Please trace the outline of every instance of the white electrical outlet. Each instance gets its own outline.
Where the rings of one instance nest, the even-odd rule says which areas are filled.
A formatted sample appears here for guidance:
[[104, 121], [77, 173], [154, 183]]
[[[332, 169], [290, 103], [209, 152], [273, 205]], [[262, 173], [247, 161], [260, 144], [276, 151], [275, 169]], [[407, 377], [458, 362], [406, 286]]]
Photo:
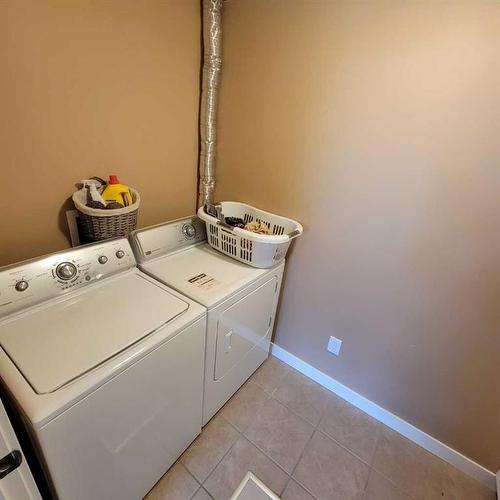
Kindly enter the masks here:
[[330, 336], [327, 347], [327, 350], [332, 353], [338, 356], [340, 353], [341, 348], [342, 344], [342, 340], [332, 336]]

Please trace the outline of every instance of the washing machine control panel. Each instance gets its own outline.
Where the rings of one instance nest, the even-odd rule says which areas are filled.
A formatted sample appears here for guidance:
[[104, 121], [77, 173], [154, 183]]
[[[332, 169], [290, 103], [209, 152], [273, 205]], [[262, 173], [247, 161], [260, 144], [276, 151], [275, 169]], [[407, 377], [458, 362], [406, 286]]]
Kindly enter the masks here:
[[139, 261], [142, 263], [167, 254], [184, 248], [191, 245], [197, 244], [206, 240], [206, 236], [205, 223], [195, 215], [191, 217], [184, 218], [136, 231], [132, 235], [131, 241]]
[[0, 317], [4, 316], [82, 287], [135, 266], [136, 262], [130, 244], [126, 238], [118, 238], [99, 243], [83, 246], [5, 267], [0, 269]]

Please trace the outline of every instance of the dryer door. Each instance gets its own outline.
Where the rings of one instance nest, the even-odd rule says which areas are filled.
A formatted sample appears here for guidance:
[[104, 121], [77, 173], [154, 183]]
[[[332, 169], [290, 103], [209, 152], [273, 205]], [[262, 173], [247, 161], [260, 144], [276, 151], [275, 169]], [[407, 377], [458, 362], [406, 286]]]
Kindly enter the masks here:
[[276, 289], [278, 285], [278, 277], [274, 276], [258, 288], [230, 306], [220, 314], [217, 325], [217, 335], [214, 380], [219, 380], [257, 344], [266, 336], [273, 324], [272, 318], [276, 299]]

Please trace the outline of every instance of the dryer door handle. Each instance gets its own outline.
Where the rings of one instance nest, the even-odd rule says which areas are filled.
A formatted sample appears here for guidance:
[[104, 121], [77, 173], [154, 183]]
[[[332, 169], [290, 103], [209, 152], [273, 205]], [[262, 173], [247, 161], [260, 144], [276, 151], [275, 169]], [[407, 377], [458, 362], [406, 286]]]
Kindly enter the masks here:
[[225, 334], [224, 337], [224, 352], [227, 353], [231, 350], [232, 346], [232, 339], [233, 331], [231, 330]]

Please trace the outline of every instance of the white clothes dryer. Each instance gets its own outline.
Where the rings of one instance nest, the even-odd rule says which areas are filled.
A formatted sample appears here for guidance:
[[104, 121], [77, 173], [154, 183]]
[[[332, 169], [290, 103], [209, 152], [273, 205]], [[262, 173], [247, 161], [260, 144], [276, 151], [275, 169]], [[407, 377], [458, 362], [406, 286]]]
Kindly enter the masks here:
[[203, 424], [207, 423], [212, 417], [248, 378], [265, 360], [268, 356], [284, 266], [284, 262], [270, 269], [257, 269], [230, 258], [210, 247], [206, 240], [205, 224], [195, 216], [135, 231], [130, 238], [140, 269], [156, 279], [206, 307], [208, 311], [206, 342], [203, 417]]

